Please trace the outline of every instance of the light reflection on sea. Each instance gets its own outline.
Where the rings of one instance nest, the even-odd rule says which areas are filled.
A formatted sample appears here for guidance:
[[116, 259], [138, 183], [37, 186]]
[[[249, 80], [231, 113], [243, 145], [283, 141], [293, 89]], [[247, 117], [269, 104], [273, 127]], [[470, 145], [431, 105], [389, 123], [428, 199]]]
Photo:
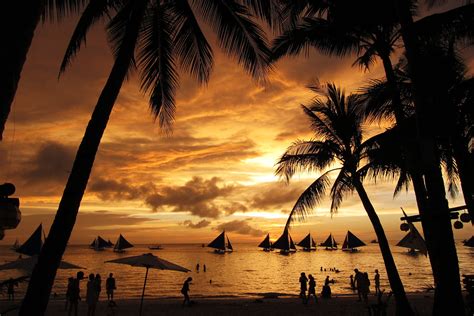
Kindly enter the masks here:
[[[103, 262], [112, 259], [151, 252], [158, 256], [192, 270], [188, 273], [169, 271], [150, 270], [146, 293], [147, 297], [173, 297], [180, 296], [180, 290], [185, 277], [192, 276], [191, 294], [195, 296], [248, 296], [252, 294], [272, 292], [297, 294], [299, 287], [298, 281], [299, 273], [303, 271], [316, 277], [318, 292], [327, 274], [337, 282], [331, 286], [334, 294], [345, 294], [352, 293], [349, 287], [349, 277], [355, 267], [368, 272], [372, 281], [375, 268], [380, 270], [381, 276], [381, 287], [389, 290], [388, 283], [378, 245], [370, 244], [358, 253], [348, 253], [340, 251], [326, 251], [322, 249], [309, 253], [301, 251], [289, 256], [283, 256], [276, 252], [266, 253], [253, 245], [247, 244], [234, 244], [235, 253], [223, 255], [214, 254], [210, 248], [202, 248], [200, 244], [165, 244], [162, 250], [150, 250], [145, 246], [137, 246], [122, 254], [115, 253], [110, 250], [96, 252], [84, 246], [73, 245], [67, 248], [64, 260], [87, 268], [84, 272], [86, 276], [90, 273], [100, 273], [105, 287], [105, 280], [109, 273], [113, 271], [117, 284], [116, 298], [132, 298], [140, 296], [146, 269]], [[407, 292], [423, 291], [433, 284], [428, 258], [422, 255], [414, 256], [408, 255], [405, 250], [391, 245], [398, 269]], [[462, 274], [474, 274], [474, 249], [465, 247], [458, 241], [458, 255]], [[56, 279], [53, 291], [59, 295], [64, 295], [67, 278], [75, 274], [76, 270], [59, 270]], [[0, 246], [0, 263], [17, 259], [17, 255], [6, 246]], [[0, 280], [25, 275], [21, 271], [11, 270], [9, 271], [0, 271]], [[81, 294], [85, 295], [86, 280], [81, 283]], [[19, 286], [18, 293], [20, 297], [25, 290], [25, 284]], [[340, 273], [329, 272], [330, 266], [339, 269]], [[195, 268], [198, 262], [201, 267], [199, 274]], [[207, 265], [207, 272], [203, 272], [203, 264]], [[327, 268], [326, 272], [321, 272], [319, 267]], [[102, 299], [106, 295], [104, 289]]]

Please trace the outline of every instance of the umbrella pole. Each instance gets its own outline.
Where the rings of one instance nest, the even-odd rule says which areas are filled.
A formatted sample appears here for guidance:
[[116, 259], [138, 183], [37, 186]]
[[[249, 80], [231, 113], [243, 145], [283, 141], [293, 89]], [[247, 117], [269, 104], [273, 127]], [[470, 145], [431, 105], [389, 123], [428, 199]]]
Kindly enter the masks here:
[[147, 278], [149, 267], [146, 267], [146, 271], [144, 283], [142, 293], [140, 306], [140, 310], [139, 315], [141, 316], [142, 314], [142, 310], [144, 297], [146, 284], [147, 280]]

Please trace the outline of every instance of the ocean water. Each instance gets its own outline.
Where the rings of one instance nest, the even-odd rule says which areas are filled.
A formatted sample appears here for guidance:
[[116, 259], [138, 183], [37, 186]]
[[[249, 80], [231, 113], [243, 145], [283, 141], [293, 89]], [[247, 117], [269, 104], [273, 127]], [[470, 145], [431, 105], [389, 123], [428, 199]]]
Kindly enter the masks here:
[[[109, 250], [97, 252], [80, 245], [68, 246], [63, 260], [83, 267], [86, 276], [90, 273], [100, 273], [103, 281], [102, 298], [105, 298], [105, 280], [110, 272], [114, 273], [117, 283], [116, 298], [136, 298], [140, 296], [146, 269], [119, 264], [103, 263], [108, 260], [150, 252], [162, 258], [190, 269], [192, 272], [185, 273], [172, 271], [150, 270], [146, 290], [146, 297], [179, 297], [182, 284], [188, 276], [192, 276], [191, 295], [196, 297], [243, 296], [247, 297], [263, 293], [274, 292], [295, 295], [299, 290], [298, 278], [301, 272], [315, 276], [319, 292], [326, 276], [336, 281], [331, 287], [334, 294], [347, 294], [352, 293], [349, 286], [349, 277], [355, 268], [368, 273], [373, 281], [374, 270], [378, 268], [381, 275], [381, 288], [389, 289], [382, 258], [377, 244], [369, 244], [357, 253], [319, 249], [313, 252], [298, 252], [288, 256], [281, 255], [277, 252], [266, 253], [252, 244], [234, 244], [235, 251], [224, 255], [214, 254], [210, 248], [202, 248], [201, 244], [164, 244], [162, 250], [150, 250], [144, 245], [133, 247], [121, 255]], [[411, 292], [424, 291], [428, 287], [434, 285], [428, 258], [422, 255], [408, 255], [405, 249], [393, 246], [391, 248], [406, 291]], [[474, 274], [474, 249], [465, 247], [458, 241], [457, 245], [461, 274]], [[74, 276], [77, 270], [59, 270], [55, 282], [53, 292], [60, 296], [64, 295], [68, 276]], [[14, 260], [19, 256], [3, 245], [0, 249], [0, 263]], [[16, 277], [26, 274], [16, 270], [0, 271], [0, 281], [11, 277]], [[20, 284], [17, 292], [20, 297], [25, 290], [26, 284]], [[81, 293], [85, 296], [86, 280], [81, 283]], [[330, 266], [339, 269], [339, 274], [329, 271]], [[201, 267], [200, 272], [195, 271], [197, 262]], [[207, 265], [207, 272], [203, 272], [203, 264]]]

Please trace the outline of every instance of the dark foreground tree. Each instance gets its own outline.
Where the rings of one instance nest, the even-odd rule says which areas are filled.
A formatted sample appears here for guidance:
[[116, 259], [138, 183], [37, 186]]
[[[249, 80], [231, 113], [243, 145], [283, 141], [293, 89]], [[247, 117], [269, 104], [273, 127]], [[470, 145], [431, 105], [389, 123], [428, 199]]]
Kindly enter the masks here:
[[[362, 126], [364, 121], [364, 116], [361, 111], [362, 101], [358, 95], [347, 96], [332, 84], [328, 84], [327, 91], [323, 94], [327, 100], [315, 99], [309, 107], [303, 106], [303, 110], [310, 120], [312, 129], [315, 134], [316, 140], [306, 141], [297, 141], [291, 146], [287, 150], [277, 163], [278, 167], [276, 173], [289, 181], [296, 172], [323, 172], [301, 195], [290, 213], [286, 226], [288, 228], [292, 221], [298, 217], [303, 218], [309, 212], [313, 210], [330, 189], [331, 205], [330, 212], [336, 212], [346, 195], [356, 191], [372, 224], [378, 240], [390, 285], [395, 297], [397, 315], [409, 315], [413, 314], [396, 266], [383, 228], [375, 210], [362, 183], [365, 176], [371, 173], [380, 175], [379, 164], [373, 164], [368, 160], [370, 152], [374, 150], [375, 137], [363, 142]], [[334, 172], [338, 174], [332, 185], [330, 176]], [[334, 165], [342, 165], [334, 169]]]
[[[95, 107], [79, 148], [54, 220], [35, 267], [24, 299], [20, 311], [20, 315], [44, 315], [58, 267], [72, 232], [98, 149], [110, 115], [122, 85], [130, 70], [135, 66], [140, 70], [142, 89], [150, 93], [149, 103], [162, 128], [169, 131], [173, 120], [175, 107], [174, 98], [178, 83], [176, 68], [178, 61], [184, 70], [190, 73], [203, 83], [208, 80], [212, 67], [212, 51], [201, 30], [194, 14], [187, 0], [163, 1], [141, 0], [91, 0], [85, 10], [79, 21], [61, 67], [63, 71], [79, 48], [91, 26], [101, 19], [111, 17], [107, 27], [109, 38], [114, 49], [115, 61]], [[195, 3], [203, 18], [216, 32], [219, 43], [226, 53], [237, 58], [238, 62], [255, 78], [263, 77], [268, 66], [269, 53], [262, 29], [251, 20], [252, 17], [247, 8], [236, 1], [223, 0], [195, 1]]]

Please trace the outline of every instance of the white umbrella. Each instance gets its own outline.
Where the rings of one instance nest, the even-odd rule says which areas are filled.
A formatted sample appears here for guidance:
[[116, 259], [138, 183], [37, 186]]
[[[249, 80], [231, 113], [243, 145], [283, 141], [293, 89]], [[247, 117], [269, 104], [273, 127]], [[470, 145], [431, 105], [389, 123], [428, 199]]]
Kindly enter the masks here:
[[[18, 259], [14, 261], [8, 262], [4, 264], [0, 265], [0, 270], [4, 270], [15, 269], [22, 270], [28, 272], [32, 272], [38, 260], [38, 256], [33, 256], [31, 257]], [[59, 269], [85, 269], [81, 267], [65, 261], [61, 261], [60, 264]]]
[[170, 270], [184, 272], [189, 272], [190, 270], [168, 261], [160, 258], [149, 253], [136, 256], [126, 257], [108, 261], [105, 263], [112, 263], [125, 264], [136, 267], [145, 267], [146, 271], [144, 283], [142, 292], [139, 315], [143, 314], [142, 313], [142, 308], [146, 285], [148, 273], [148, 269]]

